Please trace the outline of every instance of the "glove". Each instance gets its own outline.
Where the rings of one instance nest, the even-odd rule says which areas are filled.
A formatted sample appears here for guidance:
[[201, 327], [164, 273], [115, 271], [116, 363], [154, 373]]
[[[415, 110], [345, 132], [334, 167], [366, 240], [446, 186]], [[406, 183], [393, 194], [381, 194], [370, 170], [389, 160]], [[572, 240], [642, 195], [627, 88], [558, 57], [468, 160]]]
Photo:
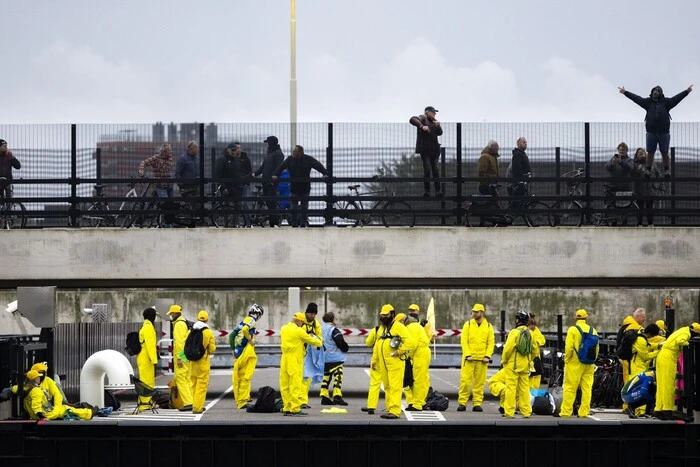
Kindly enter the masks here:
[[427, 319], [424, 319], [420, 321], [420, 325], [424, 327], [428, 322]]

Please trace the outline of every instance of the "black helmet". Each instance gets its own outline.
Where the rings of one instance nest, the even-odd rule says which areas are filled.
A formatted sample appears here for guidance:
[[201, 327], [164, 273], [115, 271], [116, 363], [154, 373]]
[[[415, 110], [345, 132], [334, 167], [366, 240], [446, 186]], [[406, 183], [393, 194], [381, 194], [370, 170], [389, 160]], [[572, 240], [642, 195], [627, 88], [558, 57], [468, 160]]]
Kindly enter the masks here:
[[264, 310], [262, 306], [261, 306], [256, 303], [254, 303], [249, 309], [249, 315], [252, 314], [258, 314], [260, 318], [264, 313]]
[[529, 314], [526, 310], [521, 310], [517, 312], [515, 316], [516, 320], [517, 323], [521, 323], [526, 324], [529, 320]]

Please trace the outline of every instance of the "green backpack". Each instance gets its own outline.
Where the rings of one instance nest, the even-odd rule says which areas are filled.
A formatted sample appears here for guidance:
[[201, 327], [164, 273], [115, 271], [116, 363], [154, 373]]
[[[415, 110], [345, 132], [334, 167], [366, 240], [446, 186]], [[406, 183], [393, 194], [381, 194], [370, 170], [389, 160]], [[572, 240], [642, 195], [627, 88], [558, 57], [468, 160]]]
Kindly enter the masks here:
[[516, 347], [516, 352], [521, 355], [530, 355], [532, 351], [532, 337], [529, 329], [525, 328], [520, 331], [520, 335]]

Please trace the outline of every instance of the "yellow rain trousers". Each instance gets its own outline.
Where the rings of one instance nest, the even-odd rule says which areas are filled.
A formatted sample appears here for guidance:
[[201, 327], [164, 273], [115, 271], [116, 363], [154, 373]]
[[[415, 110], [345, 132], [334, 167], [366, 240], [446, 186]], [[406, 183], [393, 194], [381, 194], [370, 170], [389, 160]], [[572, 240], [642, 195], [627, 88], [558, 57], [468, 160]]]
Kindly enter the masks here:
[[522, 325], [510, 331], [503, 349], [502, 359], [506, 377], [505, 398], [503, 406], [504, 410], [504, 416], [508, 418], [514, 417], [516, 408], [516, 399], [521, 415], [525, 418], [531, 417], [532, 409], [530, 403], [530, 384], [529, 377], [530, 363], [534, 355], [535, 349], [533, 345], [529, 354], [525, 355], [520, 354], [516, 349], [522, 333], [530, 332], [526, 326]]
[[[533, 352], [534, 356], [530, 366], [532, 371], [534, 372], [534, 364], [535, 358], [540, 358], [540, 348], [546, 344], [546, 339], [539, 329], [539, 328], [535, 326], [534, 330], [531, 330], [532, 336]], [[541, 384], [541, 374], [539, 375], [531, 375], [529, 379], [530, 389], [539, 389]]]
[[[153, 323], [145, 319], [139, 331], [139, 338], [141, 345], [141, 350], [136, 359], [139, 372], [139, 379], [145, 384], [155, 389], [155, 366], [158, 361], [158, 357], [156, 349], [156, 332]], [[138, 403], [143, 411], [151, 404], [151, 397], [138, 396]]]
[[503, 407], [505, 402], [506, 375], [505, 370], [506, 369], [502, 368], [488, 380], [488, 384], [489, 390], [491, 394], [499, 398], [499, 403], [500, 407]]
[[[367, 402], [367, 408], [372, 409], [377, 409], [381, 386], [382, 381], [382, 377], [378, 367], [374, 370], [371, 366], [369, 370], [370, 381]], [[377, 340], [377, 328], [373, 328], [370, 332], [365, 342], [367, 347], [373, 348]]]
[[233, 367], [232, 379], [234, 398], [238, 409], [245, 408], [250, 398], [251, 388], [251, 383], [258, 359], [254, 346], [248, 343], [245, 347], [241, 354], [235, 361]]
[[[193, 399], [192, 406], [193, 412], [202, 412], [205, 404], [210, 375], [210, 357], [216, 350], [215, 340], [212, 331], [206, 326], [202, 333], [202, 341], [205, 352], [203, 356], [200, 360], [190, 362], [191, 388]], [[193, 325], [196, 327], [204, 322], [198, 321]]]
[[283, 326], [280, 331], [281, 346], [282, 354], [280, 363], [279, 380], [279, 385], [283, 403], [283, 411], [286, 413], [296, 413], [300, 412], [305, 390], [303, 379], [303, 370], [305, 349], [304, 344], [314, 345], [318, 347], [322, 345], [322, 340], [311, 334], [307, 334], [304, 328], [297, 326], [293, 321]]
[[[473, 406], [481, 406], [484, 398], [484, 389], [486, 381], [488, 364], [482, 362], [485, 357], [491, 358], [494, 348], [494, 334], [492, 325], [483, 317], [481, 324], [477, 323], [475, 319], [466, 322], [461, 332], [462, 362], [458, 400], [458, 405], [466, 405], [471, 394], [473, 398]], [[467, 361], [466, 357], [471, 357], [473, 361]]]
[[187, 361], [181, 360], [179, 356], [184, 349], [184, 344], [189, 332], [187, 324], [181, 316], [173, 323], [173, 365], [174, 379], [177, 386], [179, 395], [182, 400], [183, 406], [192, 405], [191, 379], [190, 370], [190, 366]]
[[86, 420], [92, 419], [93, 414], [91, 409], [87, 408], [75, 408], [64, 405], [49, 405], [45, 392], [39, 386], [34, 386], [25, 397], [24, 406], [30, 418], [34, 420], [39, 420], [38, 414], [42, 413], [46, 419], [53, 420], [58, 420], [63, 418], [69, 410], [74, 415], [81, 419]]
[[675, 385], [677, 368], [677, 364], [683, 347], [688, 345], [690, 337], [690, 328], [685, 326], [672, 333], [666, 340], [658, 354], [656, 361], [656, 369], [657, 387], [655, 411], [673, 411], [675, 408]]
[[430, 379], [429, 370], [431, 359], [431, 352], [429, 346], [429, 339], [424, 327], [417, 322], [411, 322], [406, 327], [409, 332], [416, 347], [411, 356], [413, 378], [414, 382], [412, 387], [404, 388], [407, 403], [417, 409], [422, 409], [426, 400], [430, 385]]
[[[584, 364], [579, 361], [577, 352], [581, 342], [582, 334], [574, 325], [568, 328], [565, 346], [564, 366], [563, 399], [560, 411], [560, 417], [570, 417], [573, 412], [573, 406], [579, 386], [582, 393], [581, 404], [578, 411], [578, 416], [582, 418], [587, 417], [590, 412], [590, 405], [592, 394], [592, 388], [594, 377], [594, 364]], [[590, 327], [585, 320], [577, 320], [576, 324], [581, 328], [584, 333], [587, 333]], [[593, 328], [593, 334], [597, 335], [597, 332]], [[599, 347], [596, 350], [596, 356], [598, 355]]]
[[[372, 365], [379, 368], [385, 393], [385, 403], [387, 412], [398, 417], [401, 413], [401, 401], [405, 363], [404, 359], [415, 347], [410, 333], [402, 323], [395, 321], [388, 328], [382, 324], [377, 332], [377, 340], [374, 346], [372, 360]], [[396, 350], [390, 347], [391, 339], [388, 335], [401, 337], [401, 344]], [[392, 356], [395, 351], [398, 355]]]

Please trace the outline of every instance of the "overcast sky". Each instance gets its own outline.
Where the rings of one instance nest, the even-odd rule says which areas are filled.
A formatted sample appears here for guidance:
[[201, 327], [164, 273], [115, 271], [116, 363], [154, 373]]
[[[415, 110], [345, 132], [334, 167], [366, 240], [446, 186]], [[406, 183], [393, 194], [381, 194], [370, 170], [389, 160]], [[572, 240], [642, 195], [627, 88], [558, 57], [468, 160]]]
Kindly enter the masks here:
[[[696, 0], [496, 0], [477, 2], [462, 0], [296, 0], [299, 122], [358, 121], [403, 122], [430, 104], [438, 108], [441, 121], [642, 121], [643, 110], [616, 92], [619, 85], [645, 97], [659, 83], [669, 97], [695, 83], [700, 91], [700, 3]], [[1, 26], [0, 123], [107, 122], [285, 122], [289, 120], [290, 38], [290, 0], [118, 0], [2, 0]], [[693, 93], [672, 112], [675, 121], [700, 121], [700, 93]]]

